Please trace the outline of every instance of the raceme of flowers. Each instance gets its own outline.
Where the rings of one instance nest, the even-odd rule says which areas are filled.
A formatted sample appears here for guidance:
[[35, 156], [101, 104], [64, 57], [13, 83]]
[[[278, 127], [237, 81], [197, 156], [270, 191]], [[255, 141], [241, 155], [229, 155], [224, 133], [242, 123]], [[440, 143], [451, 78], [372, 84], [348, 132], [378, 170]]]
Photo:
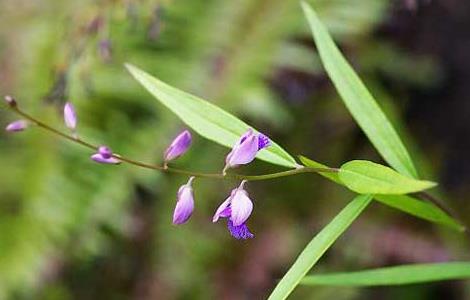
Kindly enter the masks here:
[[[247, 181], [243, 180], [238, 187], [232, 190], [226, 199], [220, 204], [215, 213], [212, 220], [214, 223], [222, 218], [226, 219], [228, 229], [231, 235], [237, 239], [247, 239], [255, 237], [250, 231], [246, 223], [252, 212], [253, 208], [253, 203], [244, 187]], [[250, 128], [240, 137], [226, 157], [225, 161], [225, 165], [222, 171], [224, 175], [229, 168], [234, 168], [238, 166], [248, 164], [254, 160], [258, 152], [265, 148], [269, 147], [271, 143], [268, 137], [260, 133], [256, 133]], [[193, 213], [195, 204], [194, 198], [194, 194], [192, 185], [195, 177], [191, 176], [186, 184], [182, 185], [177, 192], [177, 200], [173, 215], [173, 224], [178, 225], [186, 223]], [[164, 153], [163, 157], [165, 170], [170, 161], [174, 160], [183, 155], [187, 152], [192, 142], [192, 138], [191, 134], [188, 130], [184, 130], [175, 137]], [[120, 156], [112, 152], [111, 148], [105, 145], [102, 145], [89, 157], [95, 162], [103, 164], [121, 164]], [[68, 101], [63, 108], [65, 126], [70, 129], [74, 138], [78, 139], [77, 130], [77, 115], [74, 106]], [[15, 132], [22, 131], [32, 125], [30, 121], [26, 120], [17, 120], [7, 125], [5, 129], [10, 132]], [[6, 96], [5, 100], [10, 107], [16, 107], [17, 103], [12, 97]]]

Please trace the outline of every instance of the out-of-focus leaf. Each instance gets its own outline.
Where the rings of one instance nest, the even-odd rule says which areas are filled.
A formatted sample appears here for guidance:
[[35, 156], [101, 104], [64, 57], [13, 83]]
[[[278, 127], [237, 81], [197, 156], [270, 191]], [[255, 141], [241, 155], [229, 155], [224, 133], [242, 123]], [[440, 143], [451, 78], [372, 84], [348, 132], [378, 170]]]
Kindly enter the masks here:
[[321, 22], [312, 8], [306, 3], [302, 1], [302, 7], [308, 21], [323, 64], [328, 74], [335, 86], [346, 106], [356, 121], [368, 137], [377, 150], [391, 166], [401, 173], [417, 178], [417, 173], [413, 163], [406, 149], [397, 133], [373, 97], [341, 53], [330, 36], [327, 30]]
[[422, 180], [418, 180], [402, 175], [390, 168], [370, 161], [362, 160], [353, 160], [342, 165], [339, 171], [339, 179], [350, 189], [358, 193], [365, 194], [404, 194], [416, 192], [433, 187], [437, 184], [436, 183]]
[[345, 286], [373, 286], [414, 284], [419, 283], [445, 280], [460, 279], [470, 279], [470, 262], [451, 262], [449, 263], [419, 264], [398, 266], [351, 272], [346, 272], [306, 276], [300, 283], [304, 285], [322, 285]]
[[293, 290], [299, 283], [305, 275], [321, 257], [334, 242], [351, 224], [367, 206], [373, 198], [369, 195], [359, 195], [354, 199], [324, 228], [315, 236], [305, 248], [294, 263], [275, 288], [268, 299], [272, 300], [276, 299], [286, 299]]
[[[446, 226], [458, 231], [464, 231], [465, 229], [462, 225], [432, 203], [422, 201], [407, 195], [374, 195], [374, 199], [384, 204], [402, 211], [419, 218], [438, 224]], [[317, 162], [303, 156], [299, 156], [300, 161], [306, 166], [314, 168], [328, 168], [328, 166]], [[343, 184], [339, 178], [338, 173], [318, 173], [321, 175], [339, 184]]]
[[[184, 122], [203, 137], [228, 147], [232, 147], [244, 132], [245, 132], [251, 127], [234, 116], [209, 102], [201, 99], [177, 89], [159, 80], [138, 68], [126, 63], [126, 67], [136, 80], [141, 84], [164, 105], [173, 112]], [[271, 163], [287, 167], [296, 167], [295, 159], [273, 141], [271, 146], [257, 154], [258, 158]]]

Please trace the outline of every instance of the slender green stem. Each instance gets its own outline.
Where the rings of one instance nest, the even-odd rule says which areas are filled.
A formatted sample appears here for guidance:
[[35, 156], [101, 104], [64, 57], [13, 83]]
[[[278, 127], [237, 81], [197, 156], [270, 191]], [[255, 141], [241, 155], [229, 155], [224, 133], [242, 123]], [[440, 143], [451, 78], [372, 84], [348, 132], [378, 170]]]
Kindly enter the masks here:
[[[339, 171], [335, 168], [319, 168], [301, 167], [296, 169], [268, 174], [254, 175], [228, 174], [224, 175], [221, 173], [208, 173], [196, 172], [174, 168], [163, 166], [150, 164], [138, 161], [121, 155], [113, 154], [114, 157], [122, 161], [139, 167], [171, 173], [182, 174], [201, 178], [224, 179], [233, 178], [231, 179], [249, 180], [251, 181], [272, 179], [304, 173], [320, 173], [327, 172], [334, 173]], [[97, 151], [99, 146], [90, 143], [82, 139], [77, 136], [69, 135], [58, 130], [39, 120], [23, 111], [16, 105], [10, 107], [14, 112], [41, 128], [60, 137], [88, 148], [94, 151]]]
[[[305, 173], [336, 173], [340, 170], [336, 168], [314, 168], [301, 166], [298, 168], [280, 172], [258, 175], [246, 175], [230, 173], [225, 175], [221, 173], [205, 173], [179, 169], [170, 167], [150, 164], [119, 155], [113, 153], [113, 157], [132, 165], [138, 166], [138, 167], [170, 173], [181, 174], [200, 178], [225, 179], [234, 179], [254, 181], [261, 180], [266, 180], [289, 176]], [[21, 110], [14, 99], [10, 97], [9, 108], [27, 120], [41, 128], [62, 138], [81, 145], [97, 152], [99, 146], [95, 145], [84, 140], [75, 135], [69, 135], [58, 130], [41, 121]], [[455, 215], [444, 203], [425, 192], [415, 194], [421, 199], [431, 202], [442, 209], [450, 215], [455, 217]]]

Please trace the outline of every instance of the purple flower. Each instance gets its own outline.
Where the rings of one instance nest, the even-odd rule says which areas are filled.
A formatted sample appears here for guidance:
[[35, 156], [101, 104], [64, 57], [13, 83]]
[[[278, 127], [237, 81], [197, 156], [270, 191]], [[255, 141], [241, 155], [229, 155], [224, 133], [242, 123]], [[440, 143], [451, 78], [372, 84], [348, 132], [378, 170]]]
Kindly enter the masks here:
[[69, 129], [74, 130], [76, 129], [77, 122], [77, 118], [75, 110], [73, 105], [69, 102], [67, 102], [64, 107], [64, 120], [66, 125]]
[[29, 122], [25, 120], [18, 120], [11, 123], [6, 126], [5, 130], [11, 132], [17, 132], [22, 131], [28, 127], [29, 126]]
[[240, 139], [233, 147], [232, 151], [227, 155], [226, 160], [226, 164], [224, 168], [223, 173], [229, 168], [235, 167], [239, 165], [247, 164], [254, 160], [256, 156], [257, 152], [271, 145], [269, 138], [264, 135], [260, 133], [254, 133], [251, 128], [242, 135]]
[[191, 145], [192, 137], [189, 131], [185, 130], [179, 134], [172, 142], [171, 144], [166, 150], [164, 154], [164, 161], [167, 162], [177, 158], [185, 153]]
[[194, 209], [194, 199], [193, 190], [191, 184], [195, 177], [190, 177], [187, 183], [179, 188], [177, 195], [177, 201], [173, 216], [173, 224], [178, 225], [185, 223], [191, 216]]
[[95, 162], [107, 164], [120, 164], [121, 162], [120, 160], [114, 157], [112, 151], [109, 147], [105, 146], [100, 146], [98, 149], [97, 153], [91, 155], [91, 159], [95, 161]]
[[237, 239], [244, 239], [253, 238], [254, 236], [249, 230], [246, 224], [246, 222], [250, 215], [253, 209], [253, 204], [247, 193], [243, 187], [246, 182], [244, 179], [238, 188], [232, 190], [230, 195], [218, 208], [213, 217], [213, 222], [217, 222], [219, 218], [228, 218], [227, 223], [230, 234]]

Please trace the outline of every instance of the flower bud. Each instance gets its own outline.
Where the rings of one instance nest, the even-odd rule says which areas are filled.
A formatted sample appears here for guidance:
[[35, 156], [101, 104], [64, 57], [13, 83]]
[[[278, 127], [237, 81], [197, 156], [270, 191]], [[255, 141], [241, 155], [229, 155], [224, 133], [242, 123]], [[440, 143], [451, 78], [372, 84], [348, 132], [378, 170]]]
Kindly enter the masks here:
[[69, 129], [74, 130], [76, 129], [77, 122], [77, 118], [75, 110], [73, 105], [69, 102], [67, 102], [64, 107], [64, 120], [66, 125]]
[[17, 132], [22, 131], [28, 127], [29, 126], [29, 122], [24, 120], [18, 120], [11, 123], [6, 126], [5, 130], [9, 132]]
[[15, 99], [11, 96], [8, 95], [4, 97], [5, 100], [7, 104], [11, 107], [16, 107], [17, 105], [17, 103]]
[[182, 155], [187, 151], [191, 144], [192, 138], [192, 137], [189, 131], [185, 130], [185, 131], [181, 132], [172, 142], [168, 148], [166, 150], [164, 156], [164, 161], [167, 162], [175, 159]]
[[185, 223], [189, 219], [193, 212], [194, 208], [194, 199], [193, 190], [191, 184], [195, 177], [190, 177], [188, 183], [180, 187], [177, 196], [177, 203], [174, 211], [173, 218], [173, 224], [177, 225]]
[[95, 153], [91, 155], [91, 159], [96, 162], [106, 164], [120, 164], [121, 162], [118, 158], [114, 157], [112, 151], [109, 147], [105, 146], [100, 146], [98, 149], [97, 153]]
[[103, 145], [98, 148], [98, 152], [103, 158], [108, 159], [112, 157], [112, 150], [108, 147]]

